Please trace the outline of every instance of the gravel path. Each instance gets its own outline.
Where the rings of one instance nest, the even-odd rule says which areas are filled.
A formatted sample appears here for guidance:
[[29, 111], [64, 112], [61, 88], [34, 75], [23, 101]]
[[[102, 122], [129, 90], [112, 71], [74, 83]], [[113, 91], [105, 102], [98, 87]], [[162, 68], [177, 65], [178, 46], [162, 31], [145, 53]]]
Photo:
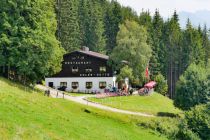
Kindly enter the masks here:
[[60, 91], [58, 92], [57, 90], [46, 87], [41, 85], [39, 85], [35, 86], [41, 90], [45, 90], [50, 89], [50, 96], [54, 98], [63, 98], [64, 96], [64, 99], [76, 102], [82, 104], [97, 108], [109, 111], [120, 113], [134, 115], [148, 117], [154, 117], [154, 115], [150, 115], [145, 113], [129, 111], [128, 110], [124, 110], [111, 107], [96, 103], [88, 101], [89, 100], [85, 100], [89, 97], [94, 97], [95, 95], [80, 96], [76, 97], [71, 96], [67, 95], [63, 95]]

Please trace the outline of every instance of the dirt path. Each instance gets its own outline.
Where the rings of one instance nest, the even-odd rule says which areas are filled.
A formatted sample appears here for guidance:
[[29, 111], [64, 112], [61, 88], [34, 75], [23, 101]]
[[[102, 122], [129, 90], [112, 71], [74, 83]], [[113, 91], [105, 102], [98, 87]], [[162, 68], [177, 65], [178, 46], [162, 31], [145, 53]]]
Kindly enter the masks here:
[[[80, 96], [76, 97], [71, 96], [67, 95], [64, 95], [60, 92], [58, 92], [58, 91], [54, 89], [50, 89], [50, 93], [51, 97], [56, 98], [63, 98], [63, 95], [64, 97], [64, 99], [76, 102], [82, 104], [97, 108], [109, 111], [120, 113], [134, 115], [148, 117], [154, 117], [154, 115], [150, 115], [145, 113], [129, 111], [115, 108], [106, 106], [104, 105], [92, 102], [85, 100], [89, 97], [94, 97], [95, 95]], [[46, 90], [50, 88], [41, 85], [37, 85], [37, 89], [38, 88], [41, 90]]]

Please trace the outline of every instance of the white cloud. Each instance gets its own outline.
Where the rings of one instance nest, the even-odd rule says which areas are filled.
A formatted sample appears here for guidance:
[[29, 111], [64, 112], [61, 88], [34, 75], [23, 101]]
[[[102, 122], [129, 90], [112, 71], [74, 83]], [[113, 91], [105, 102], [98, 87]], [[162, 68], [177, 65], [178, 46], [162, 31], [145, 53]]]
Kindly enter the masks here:
[[142, 9], [148, 9], [152, 12], [150, 13], [154, 13], [155, 9], [159, 9], [160, 13], [165, 17], [168, 17], [173, 14], [174, 10], [177, 10], [177, 12], [185, 11], [190, 12], [195, 12], [201, 10], [210, 10], [210, 0], [116, 0], [119, 2], [123, 5], [132, 7], [138, 13], [140, 13]]

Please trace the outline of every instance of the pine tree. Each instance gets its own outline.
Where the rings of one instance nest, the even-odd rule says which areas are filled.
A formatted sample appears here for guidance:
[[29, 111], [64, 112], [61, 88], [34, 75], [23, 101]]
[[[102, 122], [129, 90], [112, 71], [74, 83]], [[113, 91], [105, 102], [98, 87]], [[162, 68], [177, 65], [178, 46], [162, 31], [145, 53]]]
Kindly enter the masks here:
[[112, 52], [111, 51], [115, 48], [117, 44], [116, 43], [116, 37], [119, 30], [119, 26], [121, 22], [122, 24], [122, 17], [121, 6], [115, 1], [111, 1], [110, 5], [108, 6], [106, 10], [104, 19], [105, 27], [106, 41], [106, 46], [107, 52], [108, 54]]
[[82, 42], [81, 44], [90, 48], [90, 50], [98, 52], [105, 53], [106, 51], [105, 47], [106, 45], [106, 39], [104, 33], [105, 32], [103, 19], [104, 17], [102, 5], [103, 1], [85, 0], [80, 0], [79, 3], [79, 9], [78, 7], [79, 13], [79, 17], [80, 33]]
[[92, 1], [90, 9], [90, 14], [91, 18], [90, 19], [90, 31], [89, 38], [90, 36], [89, 45], [90, 49], [94, 51], [104, 53], [106, 52], [105, 48], [106, 44], [106, 42], [104, 34], [104, 28], [103, 17], [102, 8], [99, 3]]
[[81, 45], [84, 46], [89, 46], [88, 42], [90, 30], [90, 22], [89, 24], [90, 20], [89, 8], [90, 4], [86, 1], [88, 0], [80, 0], [79, 3], [78, 11], [79, 23], [80, 31], [81, 41]]
[[81, 46], [81, 40], [79, 27], [78, 14], [78, 1], [76, 0], [63, 0], [58, 2], [58, 10], [59, 14], [58, 21], [59, 25], [58, 37], [61, 42], [63, 49], [64, 47], [67, 52], [75, 51], [73, 50], [78, 50]]
[[164, 32], [164, 41], [166, 45], [167, 49], [167, 56], [166, 60], [168, 61], [166, 67], [167, 65], [167, 77], [169, 89], [169, 93], [171, 98], [173, 98], [175, 91], [175, 85], [179, 77], [180, 65], [181, 59], [180, 61], [181, 51], [181, 47], [180, 43], [181, 39], [181, 31], [180, 26], [178, 21], [179, 21], [177, 13], [175, 11], [172, 18], [167, 22], [166, 21]]
[[150, 62], [150, 74], [152, 75], [152, 79], [157, 75], [160, 73], [163, 73], [161, 74], [165, 75], [164, 70], [165, 72], [164, 68], [165, 62], [164, 63], [165, 55], [165, 50], [167, 49], [163, 48], [166, 46], [163, 43], [162, 38], [163, 24], [163, 20], [161, 16], [160, 15], [158, 10], [156, 10], [155, 14], [152, 20], [152, 28], [150, 28], [151, 32], [152, 48], [153, 51], [152, 56]]
[[205, 23], [202, 33], [202, 43], [205, 53], [205, 64], [207, 64], [208, 60], [210, 57], [210, 42], [209, 38], [208, 31], [206, 24]]

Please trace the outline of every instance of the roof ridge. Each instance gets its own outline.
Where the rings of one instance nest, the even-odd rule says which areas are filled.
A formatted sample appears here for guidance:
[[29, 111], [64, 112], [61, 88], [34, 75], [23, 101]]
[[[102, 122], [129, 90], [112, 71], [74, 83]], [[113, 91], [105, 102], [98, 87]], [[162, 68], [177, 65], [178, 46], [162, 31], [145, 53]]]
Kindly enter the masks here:
[[109, 56], [107, 55], [96, 52], [92, 51], [86, 51], [80, 50], [77, 52], [79, 52], [89, 55], [101, 58], [105, 59], [109, 59]]

